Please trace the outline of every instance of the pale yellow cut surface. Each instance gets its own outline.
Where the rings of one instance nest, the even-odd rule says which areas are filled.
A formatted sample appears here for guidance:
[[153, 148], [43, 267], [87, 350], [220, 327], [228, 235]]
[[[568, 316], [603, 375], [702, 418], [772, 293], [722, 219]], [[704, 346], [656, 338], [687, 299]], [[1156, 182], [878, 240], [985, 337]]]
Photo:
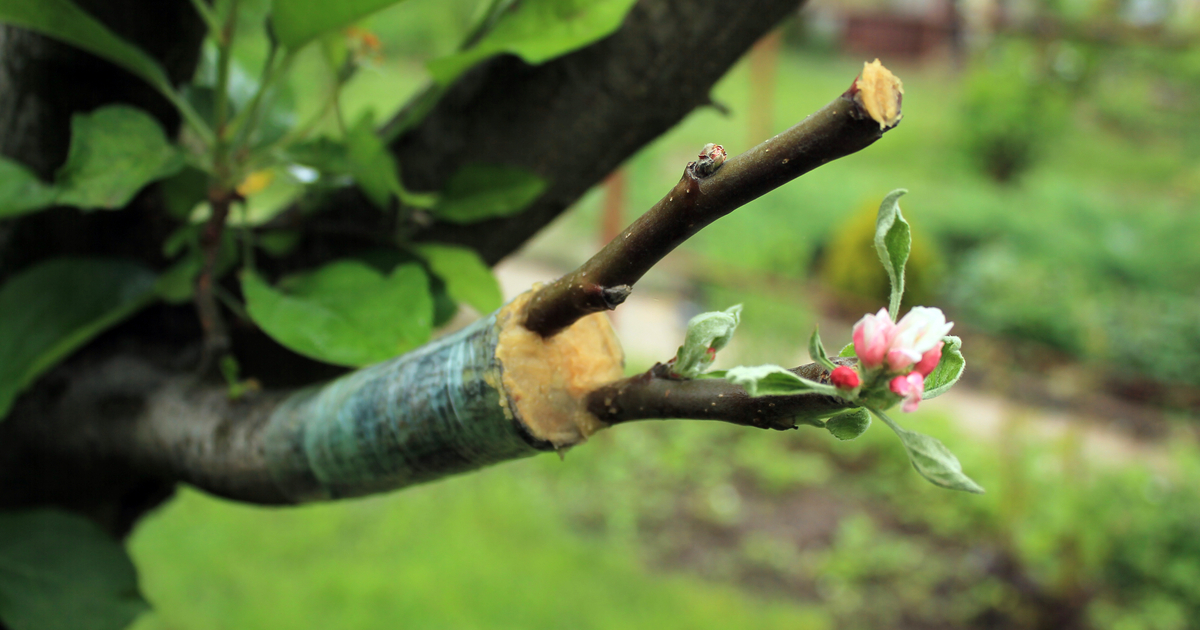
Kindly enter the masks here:
[[856, 82], [859, 91], [854, 98], [879, 125], [882, 130], [895, 126], [902, 118], [901, 105], [903, 90], [902, 82], [876, 59], [873, 63], [864, 63], [864, 68], [860, 77]]

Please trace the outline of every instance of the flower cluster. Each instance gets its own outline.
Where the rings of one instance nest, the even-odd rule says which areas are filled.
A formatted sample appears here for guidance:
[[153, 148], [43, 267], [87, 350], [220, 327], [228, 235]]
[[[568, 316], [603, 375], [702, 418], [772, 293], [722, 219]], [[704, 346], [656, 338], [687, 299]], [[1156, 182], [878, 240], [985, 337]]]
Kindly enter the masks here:
[[[882, 308], [877, 314], [864, 316], [853, 328], [853, 344], [863, 374], [881, 373], [885, 376], [895, 375], [887, 382], [889, 390], [904, 399], [903, 411], [913, 412], [920, 402], [924, 391], [924, 379], [938, 366], [944, 344], [942, 340], [954, 324], [947, 321], [939, 308], [914, 307], [898, 322], [893, 322], [887, 310]], [[839, 380], [847, 384], [858, 381], [843, 374]]]

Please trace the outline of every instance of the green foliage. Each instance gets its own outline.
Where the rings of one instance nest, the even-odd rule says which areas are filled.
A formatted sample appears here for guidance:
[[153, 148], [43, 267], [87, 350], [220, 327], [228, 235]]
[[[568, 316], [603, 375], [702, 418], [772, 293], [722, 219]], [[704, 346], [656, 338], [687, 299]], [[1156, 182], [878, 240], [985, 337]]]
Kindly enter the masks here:
[[998, 182], [1008, 182], [1030, 168], [1038, 158], [1039, 152], [1059, 135], [1068, 114], [1064, 97], [1055, 83], [1046, 79], [1040, 65], [1045, 63], [1032, 46], [1013, 41], [1004, 43], [988, 51], [987, 58], [976, 60], [966, 80], [962, 108], [962, 131], [967, 151], [985, 172]]
[[0, 619], [11, 630], [120, 630], [149, 608], [139, 591], [134, 567], [121, 545], [110, 538], [94, 524], [81, 516], [50, 510], [0, 512]]
[[431, 210], [435, 216], [456, 223], [470, 223], [486, 219], [503, 217], [518, 213], [538, 198], [547, 186], [547, 182], [537, 176], [522, 169], [508, 166], [475, 164], [463, 167], [449, 178], [438, 202]]
[[686, 378], [697, 378], [709, 368], [713, 362], [716, 352], [724, 348], [731, 339], [738, 326], [743, 305], [738, 304], [721, 311], [702, 313], [693, 317], [688, 323], [684, 343], [679, 348], [673, 360], [672, 372]]
[[962, 340], [956, 336], [947, 336], [943, 338], [944, 344], [942, 351], [942, 355], [938, 364], [930, 374], [925, 378], [923, 398], [927, 400], [942, 395], [947, 391], [960, 379], [965, 367], [965, 360], [961, 352]]
[[54, 203], [55, 196], [54, 188], [44, 183], [23, 165], [17, 162], [0, 157], [0, 218], [15, 216], [38, 210]]
[[775, 365], [766, 364], [757, 366], [737, 366], [726, 371], [726, 379], [735, 384], [743, 387], [750, 396], [779, 395], [786, 395], [804, 393], [815, 393], [832, 396], [839, 396], [839, 391], [835, 387], [817, 382], [801, 377], [782, 367]]
[[889, 417], [881, 411], [874, 409], [870, 410], [887, 424], [897, 435], [905, 447], [912, 465], [922, 476], [935, 485], [949, 489], [965, 491], [980, 494], [984, 492], [983, 488], [963, 473], [961, 464], [955, 455], [940, 441], [932, 437], [902, 428]]
[[836, 438], [843, 441], [852, 440], [857, 438], [867, 431], [871, 424], [870, 413], [864, 408], [857, 408], [832, 417], [825, 422], [825, 428]]
[[116, 209], [125, 206], [139, 190], [147, 184], [178, 172], [185, 165], [182, 153], [169, 143], [158, 122], [142, 110], [122, 105], [105, 106], [88, 114], [76, 114], [72, 119], [72, 137], [67, 161], [57, 174], [56, 186], [60, 189], [56, 202], [85, 209], [96, 208]]
[[442, 85], [447, 85], [477, 62], [497, 54], [506, 53], [519, 56], [528, 63], [536, 65], [598, 41], [617, 29], [633, 4], [633, 0], [529, 0], [519, 3], [513, 3], [486, 35], [471, 47], [457, 53], [431, 61], [428, 66], [435, 81]]
[[836, 366], [828, 357], [820, 337], [818, 328], [814, 327], [814, 331], [810, 338], [808, 350], [811, 359], [815, 362], [832, 371]]
[[425, 342], [430, 337], [433, 306], [426, 275], [418, 264], [402, 264], [386, 274], [358, 261], [344, 260], [329, 264], [317, 270], [286, 277], [274, 289], [251, 270], [243, 271], [241, 277], [248, 313], [267, 334], [294, 351], [319, 360], [339, 365], [362, 366], [394, 357]]
[[482, 315], [486, 315], [502, 306], [503, 298], [499, 284], [490, 270], [477, 253], [472, 250], [460, 247], [428, 243], [423, 243], [414, 247], [416, 253], [425, 261], [434, 275], [442, 280], [449, 298], [469, 305]]
[[173, 97], [175, 93], [165, 72], [152, 57], [113, 33], [69, 0], [6, 0], [0, 4], [0, 21], [39, 32], [50, 37], [80, 48], [116, 64], [142, 78], [169, 97]]
[[911, 229], [900, 211], [899, 198], [908, 192], [904, 189], [897, 189], [888, 194], [881, 204], [877, 216], [874, 243], [876, 251], [890, 281], [889, 313], [893, 321], [899, 321], [899, 309], [905, 286], [905, 268], [911, 248]]
[[293, 50], [298, 49], [319, 36], [342, 29], [375, 12], [401, 1], [402, 0], [340, 0], [336, 2], [328, 2], [321, 0], [273, 0], [271, 4], [271, 21], [274, 34], [282, 45]]
[[[879, 256], [874, 244], [878, 217], [878, 207], [870, 202], [850, 215], [836, 227], [826, 243], [818, 264], [819, 277], [825, 285], [835, 290], [840, 301], [853, 310], [875, 311], [880, 300], [890, 296], [891, 279], [883, 266], [876, 264]], [[942, 276], [942, 261], [929, 237], [921, 230], [911, 235], [911, 247], [905, 267], [905, 283], [901, 307], [931, 303], [937, 296], [936, 292]]]
[[154, 274], [135, 264], [113, 260], [68, 258], [50, 260], [16, 274], [0, 287], [0, 419], [6, 414], [17, 395], [51, 367], [103, 331], [131, 315], [153, 299]]

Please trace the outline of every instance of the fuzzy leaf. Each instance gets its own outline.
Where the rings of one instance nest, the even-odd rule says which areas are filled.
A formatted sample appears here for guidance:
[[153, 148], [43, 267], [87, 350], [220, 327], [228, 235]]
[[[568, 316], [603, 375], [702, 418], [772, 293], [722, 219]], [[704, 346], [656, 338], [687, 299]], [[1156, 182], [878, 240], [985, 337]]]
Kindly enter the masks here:
[[518, 213], [527, 207], [542, 194], [547, 185], [544, 180], [525, 170], [507, 166], [477, 164], [464, 167], [451, 176], [442, 192], [439, 202], [431, 209], [435, 216], [455, 223], [464, 224], [491, 218], [503, 217]]
[[695, 316], [689, 321], [684, 343], [678, 350], [673, 365], [673, 372], [688, 379], [699, 377], [712, 363], [715, 353], [727, 345], [740, 322], [741, 304], [733, 306], [726, 310], [703, 313]]
[[810, 338], [808, 351], [809, 349], [810, 358], [815, 362], [832, 371], [836, 366], [827, 356], [826, 351], [820, 338], [818, 328], [814, 328], [814, 332]]
[[122, 208], [147, 184], [178, 172], [184, 165], [184, 157], [176, 147], [169, 143], [159, 123], [143, 110], [123, 105], [112, 105], [84, 114], [77, 114], [71, 119], [72, 135], [67, 161], [55, 176], [59, 192], [56, 203], [84, 208]]
[[612, 33], [620, 26], [635, 0], [524, 0], [505, 13], [482, 39], [469, 49], [433, 60], [427, 66], [438, 85], [447, 85], [464, 71], [483, 59], [502, 53], [517, 55], [529, 64], [537, 65], [597, 41]]
[[838, 352], [838, 357], [848, 358], [857, 357], [854, 347], [853, 343], [849, 343]]
[[343, 259], [313, 271], [285, 278], [277, 287], [271, 287], [252, 271], [242, 272], [242, 286], [250, 316], [270, 336], [296, 352], [325, 362], [349, 366], [361, 366], [391, 358], [425, 342], [430, 337], [433, 306], [426, 276], [420, 265], [413, 263], [400, 265], [386, 275], [364, 262]]
[[155, 277], [149, 270], [131, 263], [101, 259], [64, 259], [47, 261], [16, 274], [0, 287], [0, 419], [5, 416], [16, 396], [37, 378], [64, 358], [103, 331], [137, 311], [152, 300]]
[[445, 285], [447, 294], [455, 301], [468, 304], [483, 316], [490, 313], [502, 305], [503, 297], [499, 284], [489, 268], [475, 251], [466, 248], [436, 244], [422, 244], [415, 247], [415, 251], [429, 266], [433, 272]]
[[272, 4], [271, 23], [276, 37], [283, 46], [295, 50], [321, 35], [347, 27], [371, 14], [394, 4], [398, 4], [402, 0], [338, 0], [333, 2], [325, 0], [273, 0]]
[[890, 280], [891, 286], [891, 294], [889, 304], [889, 312], [893, 321], [898, 321], [898, 313], [904, 290], [904, 277], [905, 267], [911, 248], [911, 235], [909, 225], [902, 215], [898, 202], [900, 197], [908, 192], [904, 189], [897, 189], [887, 195], [881, 205], [878, 214], [874, 241], [877, 252]]
[[90, 52], [115, 64], [144, 79], [161, 92], [172, 93], [173, 88], [164, 70], [151, 56], [112, 32], [100, 22], [68, 0], [4, 0], [0, 5], [0, 21], [34, 31]]
[[862, 435], [869, 427], [871, 423], [870, 415], [865, 408], [857, 408], [835, 416], [825, 421], [825, 428], [836, 438], [843, 441], [852, 440]]
[[735, 384], [742, 386], [750, 396], [775, 395], [786, 395], [810, 392], [834, 396], [838, 395], [836, 388], [800, 377], [780, 366], [767, 364], [758, 366], [739, 366], [726, 371], [726, 379]]
[[59, 511], [40, 509], [0, 513], [0, 618], [11, 630], [117, 630], [124, 628], [149, 607], [139, 592], [135, 568], [122, 546], [85, 518]]
[[21, 163], [0, 157], [0, 218], [11, 217], [35, 211], [54, 204], [56, 192], [52, 186], [43, 182]]
[[947, 391], [960, 379], [965, 367], [965, 360], [961, 352], [961, 339], [956, 336], [944, 336], [944, 345], [941, 358], [938, 364], [925, 380], [924, 399], [930, 399], [942, 395]]
[[984, 489], [963, 473], [961, 464], [954, 454], [942, 443], [935, 438], [902, 428], [884, 413], [878, 410], [871, 410], [897, 434], [907, 451], [910, 461], [919, 474], [935, 485], [949, 489], [980, 494], [984, 493]]

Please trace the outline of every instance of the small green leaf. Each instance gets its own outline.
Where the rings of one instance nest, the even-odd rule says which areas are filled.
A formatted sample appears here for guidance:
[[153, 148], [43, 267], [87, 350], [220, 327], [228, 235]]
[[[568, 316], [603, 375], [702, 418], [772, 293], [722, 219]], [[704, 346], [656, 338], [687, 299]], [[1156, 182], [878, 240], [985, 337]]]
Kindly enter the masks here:
[[178, 172], [185, 165], [182, 152], [168, 142], [159, 123], [142, 110], [122, 105], [105, 106], [88, 114], [76, 114], [72, 119], [72, 136], [67, 161], [57, 174], [58, 198], [57, 203], [86, 209], [123, 207], [147, 184]]
[[164, 94], [173, 94], [174, 90], [164, 70], [154, 59], [140, 49], [114, 34], [100, 22], [68, 0], [4, 0], [0, 5], [0, 22], [26, 28], [90, 52], [115, 64], [142, 78]]
[[961, 352], [961, 339], [956, 336], [943, 336], [944, 345], [941, 358], [938, 364], [925, 380], [923, 399], [930, 399], [941, 395], [947, 391], [960, 379], [965, 367], [965, 360]]
[[53, 205], [57, 193], [52, 186], [43, 182], [21, 163], [0, 157], [0, 219], [28, 213]]
[[272, 5], [271, 23], [277, 40], [285, 47], [295, 50], [321, 35], [341, 29], [393, 4], [397, 4], [402, 0], [341, 0], [334, 2], [323, 0], [273, 0]]
[[775, 395], [787, 395], [805, 393], [815, 393], [833, 396], [839, 395], [838, 390], [832, 386], [805, 379], [780, 366], [770, 364], [757, 366], [739, 366], [726, 371], [726, 379], [735, 384], [743, 387], [750, 396]]
[[11, 630], [118, 630], [124, 628], [149, 607], [139, 592], [135, 567], [122, 546], [85, 518], [60, 511], [40, 509], [8, 512], [0, 512], [0, 618]]
[[904, 290], [904, 277], [905, 267], [911, 247], [911, 235], [909, 225], [902, 215], [898, 202], [900, 197], [908, 192], [904, 189], [897, 189], [887, 195], [881, 205], [879, 210], [874, 241], [877, 252], [891, 282], [891, 294], [889, 304], [889, 312], [893, 321], [898, 321], [899, 309]]
[[474, 250], [465, 248], [431, 243], [418, 245], [413, 249], [427, 263], [434, 274], [444, 282], [449, 297], [456, 301], [466, 303], [482, 315], [488, 314], [500, 307], [503, 302], [503, 297], [499, 284], [489, 268]]
[[242, 272], [242, 286], [250, 316], [269, 335], [292, 350], [325, 362], [350, 366], [362, 366], [394, 357], [425, 342], [430, 337], [433, 308], [426, 275], [419, 264], [402, 264], [386, 275], [363, 262], [343, 259], [314, 271], [285, 278], [276, 289], [271, 287], [252, 271]]
[[484, 219], [508, 216], [518, 213], [539, 197], [546, 188], [546, 182], [532, 173], [519, 168], [495, 165], [469, 165], [456, 172], [448, 181], [439, 201], [431, 210], [434, 215], [445, 220], [461, 224], [470, 223]]
[[167, 212], [171, 217], [181, 220], [187, 220], [192, 214], [196, 207], [207, 199], [209, 180], [209, 175], [201, 170], [190, 166], [184, 168], [177, 173], [162, 180], [159, 185], [159, 189], [163, 197], [163, 204]]
[[530, 64], [537, 65], [602, 39], [619, 28], [635, 0], [525, 0], [514, 5], [476, 45], [466, 50], [431, 61], [427, 66], [437, 84], [445, 85], [457, 78], [461, 73], [483, 59], [502, 53], [515, 54]]
[[395, 160], [376, 133], [373, 115], [368, 111], [346, 133], [346, 159], [350, 173], [364, 193], [377, 207], [384, 209], [388, 207], [393, 194], [397, 194], [401, 188], [398, 166]]
[[143, 267], [127, 262], [99, 259], [56, 259], [39, 264], [12, 277], [0, 289], [0, 419], [5, 416], [17, 395], [47, 370], [100, 333], [148, 304], [153, 297], [154, 274]]
[[857, 408], [835, 416], [826, 421], [825, 428], [835, 437], [840, 440], [846, 441], [855, 439], [863, 434], [869, 427], [871, 423], [870, 415], [865, 408]]
[[946, 488], [980, 494], [984, 493], [984, 489], [963, 473], [961, 463], [945, 445], [935, 438], [902, 428], [883, 412], [876, 409], [870, 409], [897, 434], [907, 451], [910, 461], [919, 474], [935, 485]]
[[857, 357], [854, 347], [854, 343], [849, 343], [841, 349], [838, 354], [838, 357], [847, 358]]
[[837, 367], [828, 357], [820, 337], [818, 328], [814, 328], [814, 332], [810, 338], [809, 345], [809, 350], [810, 358], [815, 362], [830, 370], [834, 369]]
[[724, 311], [702, 313], [693, 317], [688, 323], [684, 344], [678, 349], [672, 368], [673, 372], [685, 378], [692, 379], [699, 377], [712, 363], [716, 352], [722, 349], [729, 342], [739, 323], [742, 305], [735, 305]]
[[155, 284], [155, 292], [161, 299], [170, 304], [182, 304], [192, 299], [195, 281], [203, 266], [203, 261], [199, 255], [191, 255], [185, 257], [171, 266], [159, 276]]

